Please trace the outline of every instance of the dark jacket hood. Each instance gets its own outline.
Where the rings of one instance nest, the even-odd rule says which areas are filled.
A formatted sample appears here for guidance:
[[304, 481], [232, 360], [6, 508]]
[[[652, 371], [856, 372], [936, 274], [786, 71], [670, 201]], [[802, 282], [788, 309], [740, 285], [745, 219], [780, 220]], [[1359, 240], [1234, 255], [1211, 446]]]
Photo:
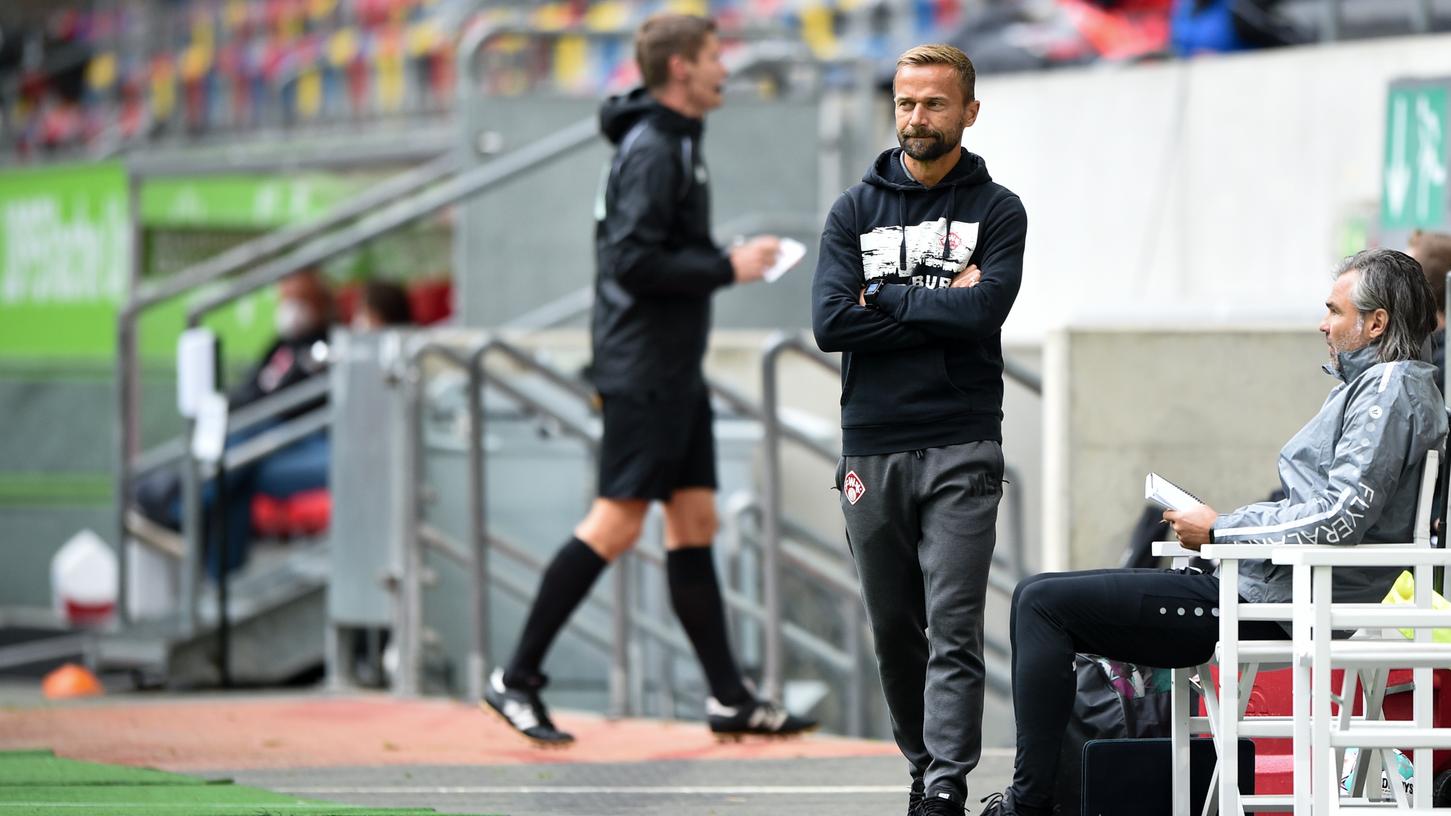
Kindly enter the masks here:
[[981, 157], [960, 147], [961, 158], [948, 175], [932, 188], [927, 188], [910, 176], [903, 166], [901, 155], [903, 150], [899, 147], [883, 151], [872, 164], [862, 179], [864, 183], [881, 188], [900, 191], [918, 191], [942, 187], [971, 186], [985, 184], [991, 181], [985, 162]]
[[609, 97], [602, 105], [599, 116], [601, 132], [612, 145], [618, 146], [628, 132], [638, 123], [648, 118], [657, 127], [666, 132], [698, 136], [703, 130], [703, 120], [687, 117], [661, 104], [642, 86], [623, 94]]

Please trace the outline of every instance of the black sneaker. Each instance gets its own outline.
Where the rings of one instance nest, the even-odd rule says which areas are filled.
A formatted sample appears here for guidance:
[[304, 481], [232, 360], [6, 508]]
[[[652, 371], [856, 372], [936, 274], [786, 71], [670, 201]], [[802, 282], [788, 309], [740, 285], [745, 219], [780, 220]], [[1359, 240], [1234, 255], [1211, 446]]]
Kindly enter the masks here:
[[982, 816], [1014, 816], [1013, 812], [1010, 808], [1001, 792], [996, 792], [980, 800], [987, 805], [983, 811]]
[[924, 787], [922, 778], [914, 778], [909, 793], [908, 799], [907, 816], [923, 816], [924, 798]]
[[1007, 790], [1003, 792], [991, 794], [980, 801], [987, 805], [980, 816], [1036, 816], [1060, 813], [1060, 807], [1056, 805], [1045, 807], [1030, 807], [1016, 803], [1012, 799]]
[[816, 721], [792, 715], [781, 706], [767, 700], [754, 700], [735, 706], [725, 706], [712, 697], [707, 700], [707, 719], [710, 729], [720, 741], [737, 741], [746, 736], [785, 737], [806, 733], [816, 729], [818, 725]]
[[964, 805], [947, 798], [935, 796], [926, 796], [920, 812], [924, 816], [964, 816], [965, 810]]
[[543, 686], [542, 679], [537, 689], [519, 689], [506, 686], [503, 681], [503, 669], [496, 669], [490, 676], [485, 689], [481, 706], [495, 714], [509, 726], [539, 747], [566, 747], [574, 742], [574, 736], [558, 729], [552, 722], [538, 692]]

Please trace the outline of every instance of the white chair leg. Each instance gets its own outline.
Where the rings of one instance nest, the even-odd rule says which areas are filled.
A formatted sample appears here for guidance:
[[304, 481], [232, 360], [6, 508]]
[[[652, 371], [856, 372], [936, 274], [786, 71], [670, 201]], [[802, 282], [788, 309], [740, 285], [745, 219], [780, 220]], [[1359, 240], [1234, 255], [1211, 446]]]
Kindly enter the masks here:
[[[1415, 727], [1419, 729], [1428, 729], [1434, 727], [1433, 687], [1434, 680], [1432, 668], [1416, 668], [1413, 672], [1413, 703]], [[1430, 809], [1433, 804], [1433, 751], [1428, 748], [1416, 748], [1413, 752], [1415, 807], [1419, 809]], [[1413, 600], [1419, 609], [1432, 610], [1433, 582], [1433, 568], [1429, 565], [1417, 565], [1414, 570], [1415, 591]], [[1416, 630], [1414, 640], [1419, 643], [1430, 643], [1435, 633], [1429, 628], [1423, 627]]]
[[[1339, 789], [1339, 769], [1333, 766], [1335, 751], [1330, 747], [1331, 720], [1330, 713], [1331, 681], [1329, 652], [1331, 639], [1330, 618], [1330, 603], [1316, 604], [1312, 632], [1314, 647], [1311, 725], [1311, 742], [1315, 796], [1311, 812], [1317, 816], [1327, 816], [1338, 811]], [[1312, 569], [1313, 598], [1329, 597], [1331, 592], [1330, 569], [1316, 567]]]
[[[1341, 691], [1339, 697], [1339, 709], [1336, 719], [1336, 731], [1348, 731], [1352, 718], [1356, 687], [1360, 675], [1356, 670], [1346, 669], [1343, 673]], [[1344, 760], [1347, 749], [1342, 747], [1334, 749], [1335, 756], [1334, 763], [1338, 774], [1344, 766]], [[1359, 795], [1358, 790], [1364, 787], [1364, 776], [1356, 776], [1350, 795], [1354, 797]], [[1361, 751], [1357, 765], [1368, 760], [1369, 751]]]
[[[1310, 709], [1311, 653], [1312, 649], [1310, 623], [1303, 615], [1296, 614], [1292, 625], [1293, 637], [1292, 661], [1293, 791], [1294, 813], [1303, 816], [1310, 814], [1312, 801], [1310, 746]], [[1308, 599], [1310, 592], [1309, 567], [1295, 565], [1292, 575], [1294, 597]]]
[[1243, 816], [1238, 787], [1238, 716], [1240, 711], [1239, 696], [1238, 616], [1238, 563], [1227, 559], [1222, 564], [1220, 580], [1220, 668], [1218, 726], [1216, 737], [1219, 773], [1219, 800], [1221, 816]]
[[1171, 691], [1171, 731], [1173, 816], [1190, 816], [1191, 807], [1190, 762], [1190, 742], [1192, 735], [1190, 720], [1194, 713], [1191, 708], [1190, 668], [1173, 669]]

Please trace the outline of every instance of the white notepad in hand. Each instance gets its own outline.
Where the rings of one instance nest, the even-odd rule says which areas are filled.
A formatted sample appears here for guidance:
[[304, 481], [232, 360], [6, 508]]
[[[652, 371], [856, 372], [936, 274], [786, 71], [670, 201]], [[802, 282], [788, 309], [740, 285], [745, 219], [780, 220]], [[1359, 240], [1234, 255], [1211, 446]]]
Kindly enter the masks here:
[[1184, 511], [1204, 504], [1204, 502], [1158, 474], [1150, 472], [1146, 477], [1145, 484], [1145, 499], [1167, 510]]
[[764, 273], [763, 278], [768, 282], [775, 282], [805, 257], [807, 247], [801, 242], [791, 238], [781, 238], [779, 244], [778, 256], [775, 264]]

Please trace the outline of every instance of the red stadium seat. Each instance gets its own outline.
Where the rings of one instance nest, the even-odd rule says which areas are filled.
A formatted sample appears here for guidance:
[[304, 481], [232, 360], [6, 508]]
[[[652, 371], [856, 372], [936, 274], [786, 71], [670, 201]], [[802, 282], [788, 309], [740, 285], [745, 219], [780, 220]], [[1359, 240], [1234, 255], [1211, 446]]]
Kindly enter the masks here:
[[284, 539], [298, 537], [316, 536], [326, 531], [329, 525], [331, 509], [330, 492], [324, 488], [300, 493], [284, 498], [261, 495], [255, 496], [251, 509], [253, 533], [259, 537]]

